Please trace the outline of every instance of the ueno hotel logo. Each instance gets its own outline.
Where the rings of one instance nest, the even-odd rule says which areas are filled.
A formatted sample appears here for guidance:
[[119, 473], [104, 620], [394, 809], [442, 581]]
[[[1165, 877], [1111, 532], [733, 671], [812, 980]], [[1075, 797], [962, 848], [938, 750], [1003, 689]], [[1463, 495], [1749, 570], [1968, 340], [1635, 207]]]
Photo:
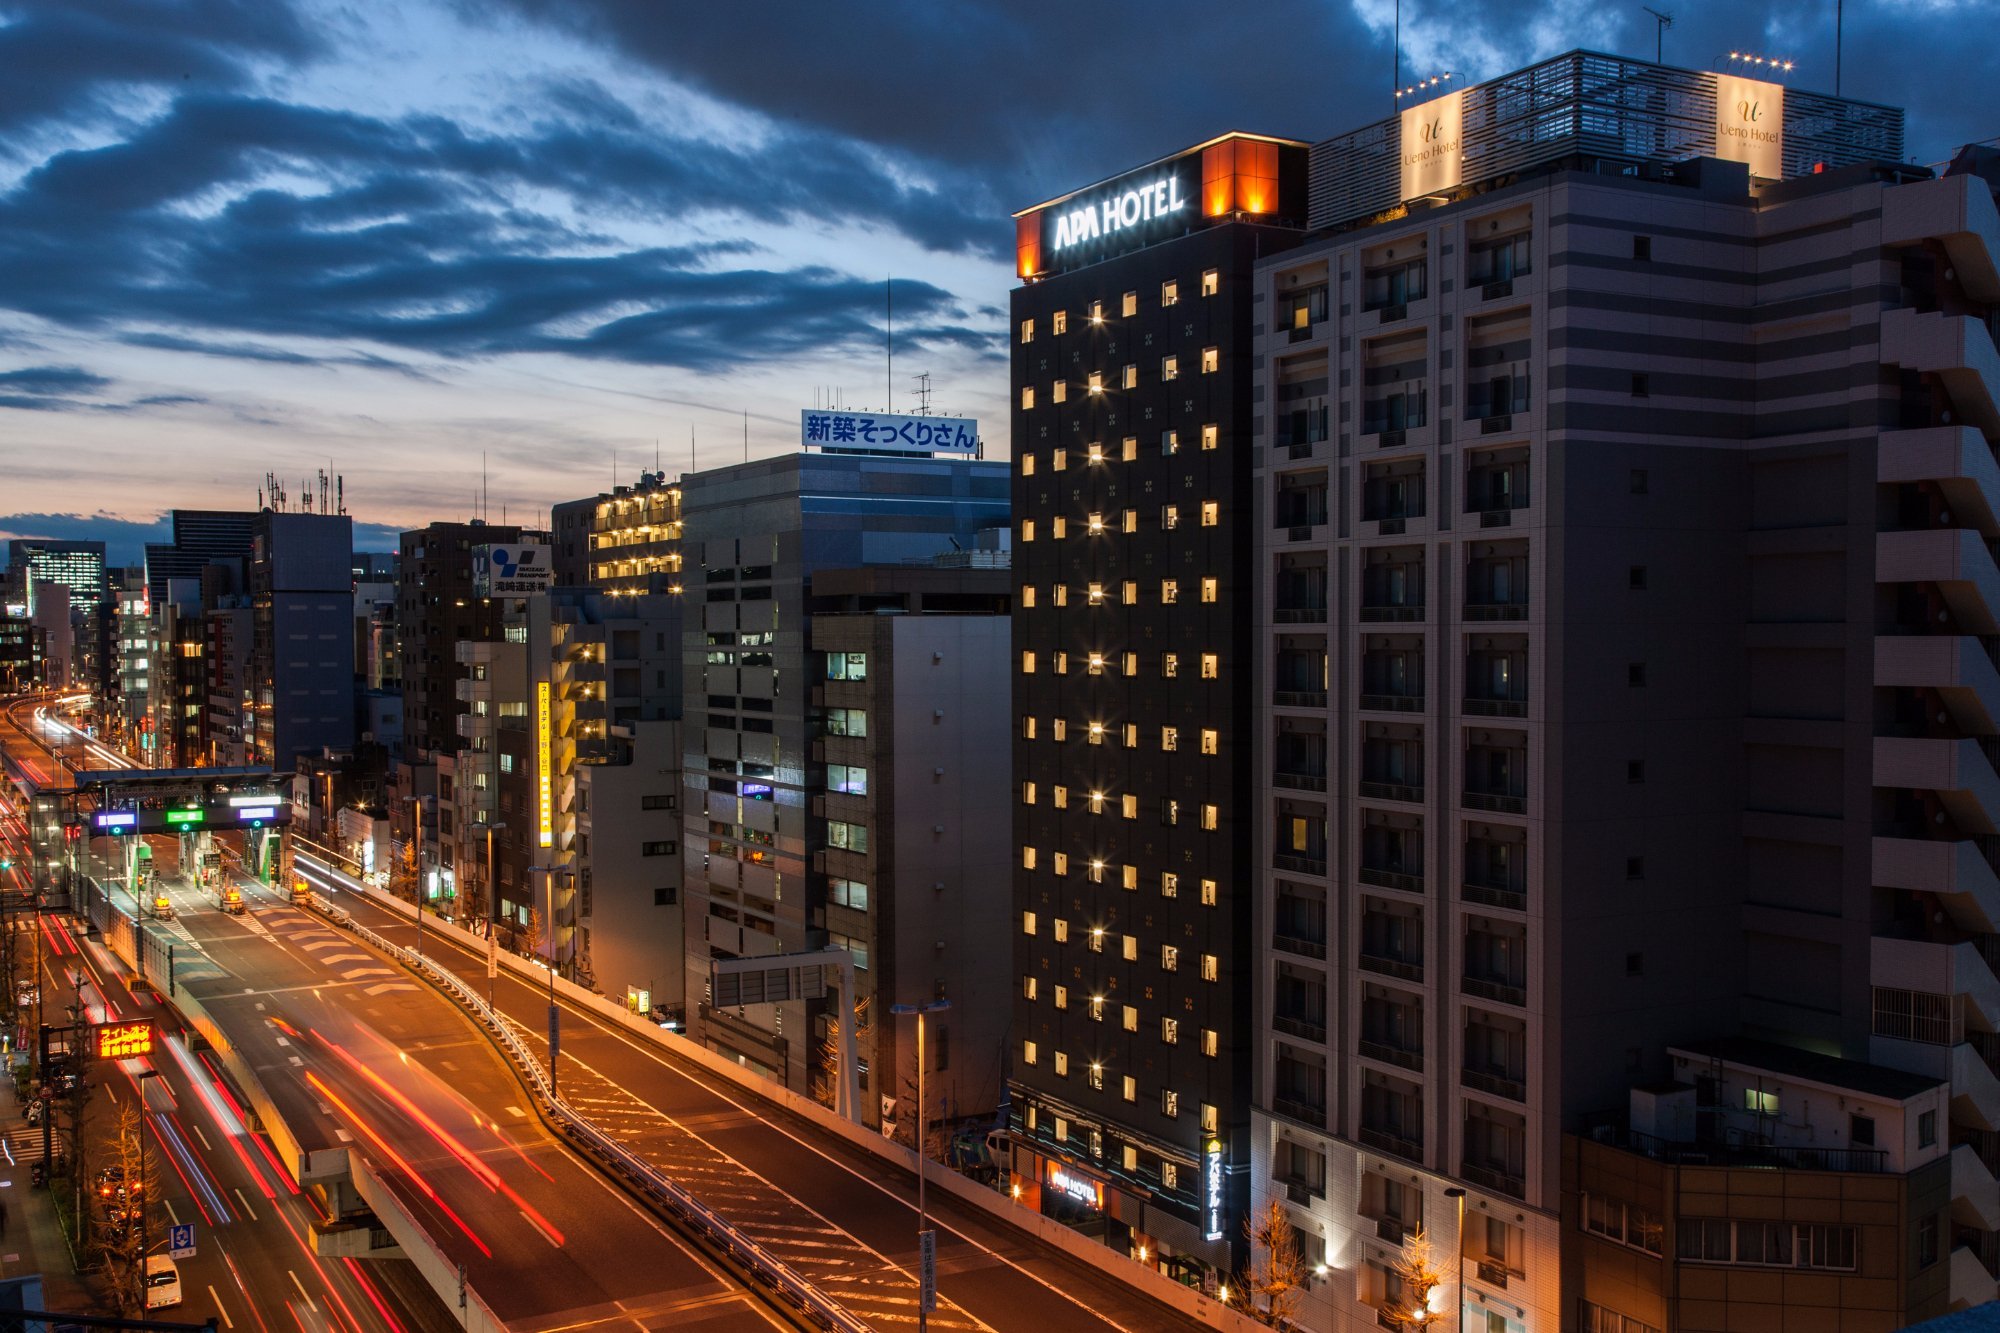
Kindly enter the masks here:
[[1763, 117], [1763, 108], [1761, 102], [1749, 98], [1735, 103], [1736, 122], [1722, 121], [1718, 126], [1718, 131], [1723, 135], [1758, 143], [1775, 144], [1781, 142], [1781, 133], [1777, 130], [1764, 128], [1760, 123]]
[[1405, 166], [1416, 166], [1456, 154], [1459, 147], [1459, 138], [1445, 138], [1444, 118], [1427, 119], [1421, 124], [1418, 136], [1422, 147], [1404, 153], [1403, 159]]
[[1074, 208], [1058, 215], [1052, 249], [1059, 251], [1073, 245], [1109, 238], [1115, 233], [1183, 211], [1188, 202], [1181, 192], [1181, 179], [1176, 174], [1155, 182], [1112, 194], [1099, 201]]

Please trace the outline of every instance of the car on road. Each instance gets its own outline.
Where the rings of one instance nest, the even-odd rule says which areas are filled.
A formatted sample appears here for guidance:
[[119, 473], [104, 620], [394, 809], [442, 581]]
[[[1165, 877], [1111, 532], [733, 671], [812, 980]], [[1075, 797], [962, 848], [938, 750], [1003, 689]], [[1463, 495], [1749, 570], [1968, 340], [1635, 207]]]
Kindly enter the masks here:
[[172, 1258], [162, 1255], [147, 1256], [145, 1267], [145, 1308], [149, 1310], [179, 1305], [183, 1299], [180, 1275], [177, 1266]]
[[171, 902], [168, 896], [163, 893], [155, 896], [152, 903], [151, 914], [155, 920], [173, 920], [173, 910]]
[[234, 886], [227, 886], [222, 890], [220, 902], [222, 911], [227, 914], [240, 915], [246, 913], [246, 906], [242, 890]]
[[[124, 1201], [127, 1197], [128, 1189], [124, 1167], [114, 1164], [100, 1170], [97, 1177], [97, 1188], [100, 1199]], [[139, 1185], [135, 1181], [131, 1188], [131, 1192], [137, 1192]]]

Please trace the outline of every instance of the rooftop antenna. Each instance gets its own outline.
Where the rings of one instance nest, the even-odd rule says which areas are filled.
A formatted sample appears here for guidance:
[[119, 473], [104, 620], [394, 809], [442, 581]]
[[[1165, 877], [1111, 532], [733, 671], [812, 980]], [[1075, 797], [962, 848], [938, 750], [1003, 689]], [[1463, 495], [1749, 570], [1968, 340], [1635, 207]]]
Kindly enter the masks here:
[[698, 470], [696, 463], [696, 437], [694, 424], [690, 422], [690, 476]]
[[919, 403], [918, 414], [922, 416], [927, 416], [931, 414], [931, 376], [929, 372], [921, 372], [916, 378], [918, 386], [917, 395]]
[[893, 412], [893, 274], [885, 280], [886, 339], [885, 343], [886, 360], [885, 391], [889, 397], [885, 405], [885, 412]]
[[482, 522], [487, 520], [490, 515], [490, 493], [488, 485], [487, 460], [487, 452], [482, 450], [482, 477], [480, 515]]
[[1844, 30], [1844, 0], [1836, 0], [1836, 69], [1835, 88], [1836, 96], [1841, 95], [1842, 53]]
[[1643, 10], [1656, 19], [1656, 63], [1663, 63], [1663, 32], [1675, 25], [1673, 16], [1648, 6], [1641, 6]]
[[743, 455], [745, 464], [749, 461], [749, 448], [748, 433], [747, 410], [743, 411]]

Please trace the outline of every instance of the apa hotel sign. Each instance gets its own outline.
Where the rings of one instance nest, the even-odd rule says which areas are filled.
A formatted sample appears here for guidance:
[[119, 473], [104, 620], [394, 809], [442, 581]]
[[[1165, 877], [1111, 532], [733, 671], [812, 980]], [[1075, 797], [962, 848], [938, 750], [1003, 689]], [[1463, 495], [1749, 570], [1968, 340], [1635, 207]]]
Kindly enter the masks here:
[[1051, 248], [1059, 253], [1078, 243], [1112, 237], [1117, 232], [1138, 227], [1142, 223], [1184, 212], [1190, 201], [1183, 193], [1181, 177], [1170, 174], [1156, 181], [1107, 195], [1094, 203], [1088, 202], [1067, 208], [1057, 214]]

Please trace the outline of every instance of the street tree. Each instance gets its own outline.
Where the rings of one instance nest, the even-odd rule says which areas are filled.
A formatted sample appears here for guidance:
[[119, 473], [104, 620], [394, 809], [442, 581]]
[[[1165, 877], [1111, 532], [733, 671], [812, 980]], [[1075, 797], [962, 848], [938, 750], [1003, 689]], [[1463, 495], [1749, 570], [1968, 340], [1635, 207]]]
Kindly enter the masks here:
[[1420, 1227], [1406, 1236], [1393, 1268], [1400, 1281], [1400, 1295], [1381, 1312], [1396, 1327], [1425, 1329], [1443, 1317], [1431, 1309], [1430, 1299], [1434, 1290], [1444, 1282], [1444, 1275], [1438, 1267], [1433, 1245], [1425, 1231]]
[[1307, 1271], [1294, 1226], [1282, 1201], [1274, 1197], [1267, 1200], [1265, 1208], [1244, 1219], [1243, 1230], [1251, 1245], [1251, 1267], [1241, 1280], [1252, 1315], [1277, 1328], [1291, 1328], [1303, 1304]]

